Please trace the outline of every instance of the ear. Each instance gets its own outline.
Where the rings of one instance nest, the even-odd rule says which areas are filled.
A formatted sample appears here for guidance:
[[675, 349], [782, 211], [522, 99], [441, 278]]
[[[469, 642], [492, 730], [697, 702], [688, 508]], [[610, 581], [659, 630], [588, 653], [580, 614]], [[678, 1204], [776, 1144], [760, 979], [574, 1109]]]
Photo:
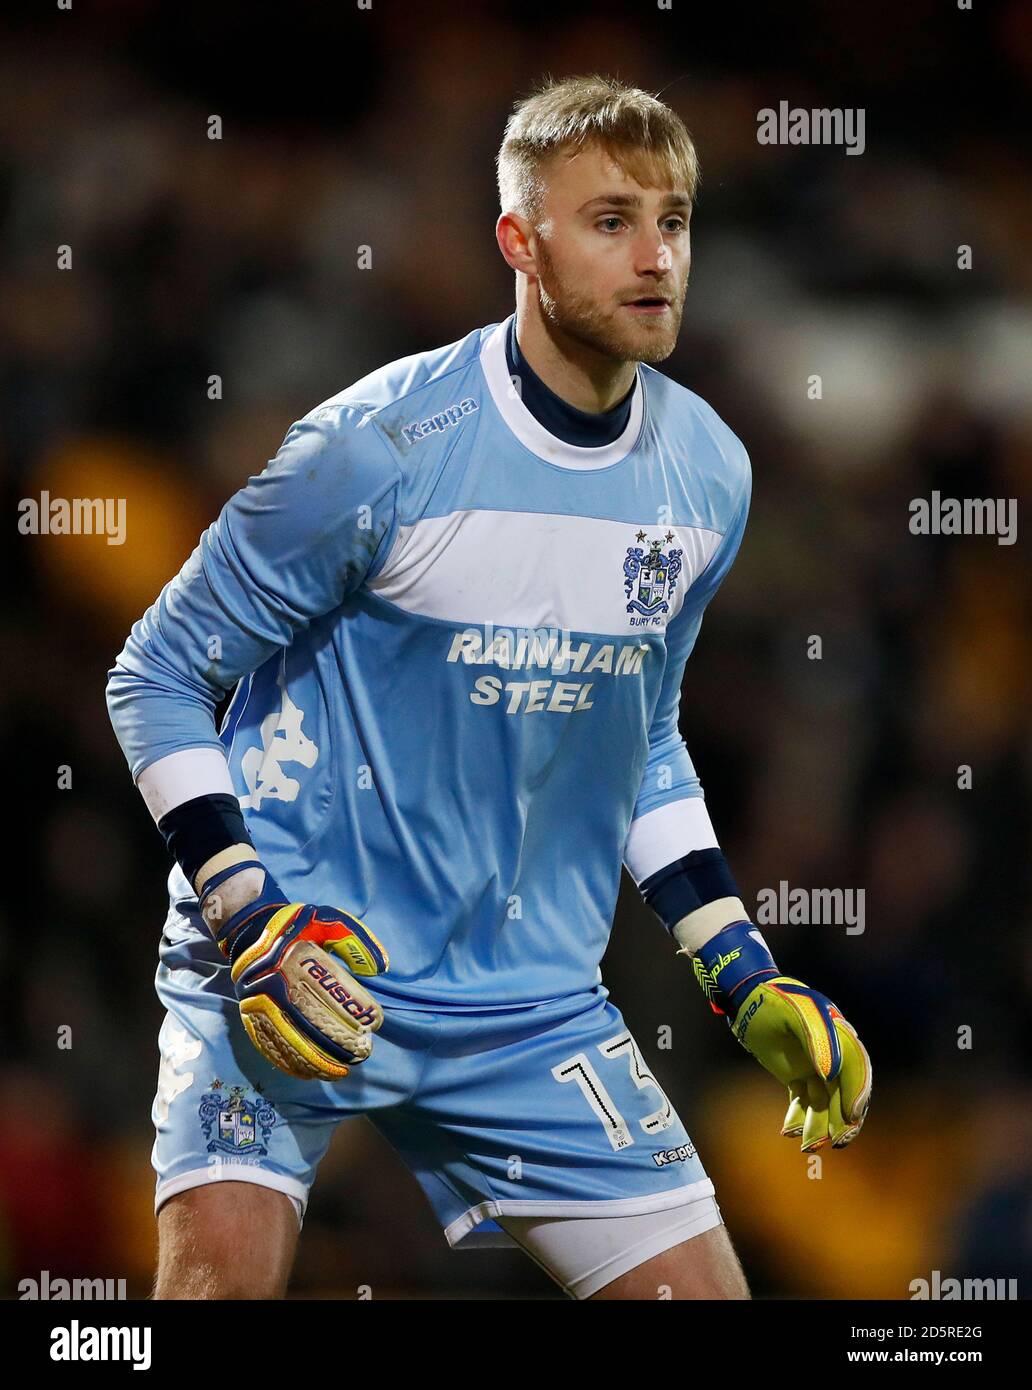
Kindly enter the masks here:
[[510, 212], [500, 215], [496, 224], [496, 237], [502, 256], [511, 268], [528, 275], [537, 274], [536, 252], [536, 233], [531, 223], [519, 214]]

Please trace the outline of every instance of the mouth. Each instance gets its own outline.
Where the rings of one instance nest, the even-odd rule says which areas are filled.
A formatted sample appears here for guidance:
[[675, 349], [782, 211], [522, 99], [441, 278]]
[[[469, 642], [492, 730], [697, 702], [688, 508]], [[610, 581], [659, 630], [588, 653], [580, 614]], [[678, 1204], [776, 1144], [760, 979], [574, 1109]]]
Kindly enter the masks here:
[[670, 301], [660, 296], [642, 296], [623, 305], [633, 313], [643, 315], [661, 315], [670, 309]]

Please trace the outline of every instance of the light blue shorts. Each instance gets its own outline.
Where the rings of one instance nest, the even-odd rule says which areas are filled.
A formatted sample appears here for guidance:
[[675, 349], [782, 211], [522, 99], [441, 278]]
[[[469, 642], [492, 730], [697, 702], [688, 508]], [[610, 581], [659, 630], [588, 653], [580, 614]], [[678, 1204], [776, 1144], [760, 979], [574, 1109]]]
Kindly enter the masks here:
[[157, 1174], [156, 1209], [171, 1195], [217, 1179], [250, 1181], [288, 1194], [302, 1217], [317, 1166], [339, 1121], [364, 1113], [400, 1155], [426, 1192], [450, 1245], [515, 1245], [497, 1217], [637, 1217], [690, 1206], [695, 1230], [720, 1223], [712, 1185], [686, 1131], [604, 988], [523, 1009], [481, 1012], [404, 1009], [383, 998], [385, 1019], [368, 1060], [339, 1082], [294, 1080], [266, 1062], [250, 1042], [241, 1024], [226, 964], [191, 903], [172, 908], [162, 937], [156, 987], [167, 1014], [159, 1035], [162, 1066], [152, 1114], [157, 1134], [151, 1159]]

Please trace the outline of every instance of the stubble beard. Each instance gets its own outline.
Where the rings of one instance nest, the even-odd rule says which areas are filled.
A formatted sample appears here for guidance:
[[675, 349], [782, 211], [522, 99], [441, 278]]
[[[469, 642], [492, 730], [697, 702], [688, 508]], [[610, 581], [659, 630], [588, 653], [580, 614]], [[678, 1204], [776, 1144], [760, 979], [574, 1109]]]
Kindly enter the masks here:
[[604, 307], [589, 295], [573, 287], [557, 271], [555, 265], [543, 244], [539, 243], [539, 300], [544, 320], [560, 332], [606, 357], [620, 361], [637, 361], [653, 364], [664, 361], [673, 351], [679, 333], [686, 290], [686, 282], [672, 300], [665, 322], [644, 320], [635, 323], [614, 301]]

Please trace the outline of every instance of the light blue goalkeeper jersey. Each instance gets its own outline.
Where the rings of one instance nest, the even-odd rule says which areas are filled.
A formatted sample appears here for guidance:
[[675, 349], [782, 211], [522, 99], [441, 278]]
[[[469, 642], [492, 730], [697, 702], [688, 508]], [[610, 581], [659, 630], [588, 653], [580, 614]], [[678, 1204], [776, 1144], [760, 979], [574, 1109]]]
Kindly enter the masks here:
[[[676, 723], [682, 675], [706, 606], [732, 563], [744, 529], [750, 494], [749, 460], [740, 441], [703, 400], [650, 367], [639, 365], [627, 428], [612, 444], [590, 448], [568, 445], [544, 430], [513, 390], [504, 357], [508, 321], [473, 331], [456, 344], [395, 361], [342, 391], [292, 426], [274, 460], [230, 499], [183, 568], [134, 627], [109, 678], [107, 704], [134, 778], [160, 760], [193, 749], [221, 749], [258, 853], [290, 899], [340, 906], [363, 919], [390, 951], [390, 972], [371, 983], [386, 1004], [411, 1008], [505, 1009], [598, 989], [624, 860], [637, 881], [698, 846], [702, 790]], [[178, 867], [169, 878], [173, 901], [194, 896]], [[214, 726], [215, 704], [236, 687], [220, 733]], [[182, 799], [218, 788], [196, 784]]]

